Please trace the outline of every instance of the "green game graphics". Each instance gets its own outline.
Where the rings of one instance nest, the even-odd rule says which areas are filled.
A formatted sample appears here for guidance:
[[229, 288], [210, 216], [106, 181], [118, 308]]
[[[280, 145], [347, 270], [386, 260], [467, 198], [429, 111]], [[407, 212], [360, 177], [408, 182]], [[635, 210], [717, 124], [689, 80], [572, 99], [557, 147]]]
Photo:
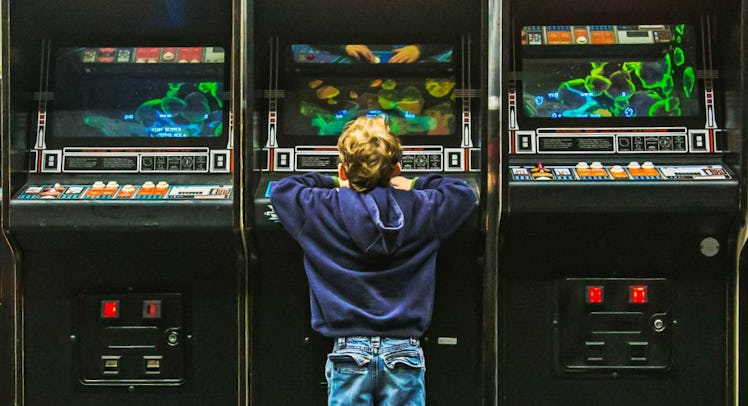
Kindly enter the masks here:
[[293, 134], [312, 133], [323, 136], [338, 136], [346, 123], [360, 116], [372, 116], [385, 115], [388, 119], [391, 131], [397, 135], [423, 134], [428, 135], [445, 135], [452, 134], [455, 128], [454, 97], [453, 91], [455, 84], [454, 78], [396, 79], [383, 79], [347, 80], [343, 78], [314, 79], [305, 83], [305, 88], [297, 92], [298, 117], [290, 119], [288, 131]]
[[[98, 130], [103, 135], [109, 137], [153, 137], [170, 138], [193, 137], [219, 137], [223, 131], [223, 120], [221, 92], [221, 84], [217, 82], [167, 82], [167, 89], [162, 97], [150, 99], [137, 105], [136, 110], [109, 111], [105, 114], [98, 114], [88, 111], [83, 118], [84, 124]], [[139, 93], [136, 88], [133, 93]]]
[[698, 109], [698, 102], [694, 93], [696, 82], [694, 66], [687, 65], [684, 50], [679, 46], [682, 34], [682, 27], [673, 31], [674, 39], [672, 45], [662, 57], [636, 60], [581, 60], [525, 61], [523, 102], [526, 115], [530, 117], [576, 118], [635, 117], [677, 117], [694, 115]]

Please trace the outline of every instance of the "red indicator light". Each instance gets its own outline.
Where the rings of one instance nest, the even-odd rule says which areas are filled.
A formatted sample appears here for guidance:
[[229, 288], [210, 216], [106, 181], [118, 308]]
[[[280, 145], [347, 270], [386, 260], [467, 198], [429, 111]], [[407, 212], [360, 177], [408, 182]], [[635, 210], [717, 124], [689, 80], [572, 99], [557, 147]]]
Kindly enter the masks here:
[[601, 286], [587, 286], [586, 299], [587, 303], [595, 304], [599, 304], [603, 302], [603, 298], [604, 288]]
[[101, 317], [107, 319], [119, 318], [119, 301], [113, 300], [109, 301], [102, 301], [101, 308]]
[[143, 318], [148, 319], [157, 319], [161, 318], [161, 300], [145, 300], [143, 303]]
[[648, 293], [646, 285], [638, 285], [636, 286], [630, 286], [630, 303], [635, 304], [643, 304], [647, 303], [648, 299]]

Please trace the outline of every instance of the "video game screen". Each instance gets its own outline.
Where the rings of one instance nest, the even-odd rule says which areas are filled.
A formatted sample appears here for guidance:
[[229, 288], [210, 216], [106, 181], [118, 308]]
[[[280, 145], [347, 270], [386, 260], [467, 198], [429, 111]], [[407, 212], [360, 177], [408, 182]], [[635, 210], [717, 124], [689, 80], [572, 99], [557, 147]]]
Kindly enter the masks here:
[[338, 136], [346, 123], [360, 116], [385, 116], [393, 133], [400, 136], [419, 135], [454, 135], [456, 126], [455, 80], [453, 76], [428, 77], [420, 76], [401, 76], [397, 77], [377, 76], [319, 76], [296, 77], [286, 88], [284, 103], [284, 133], [296, 136]]
[[93, 63], [79, 63], [89, 57], [85, 51], [63, 53], [57, 62], [53, 106], [49, 114], [50, 134], [56, 137], [95, 138], [156, 138], [221, 137], [224, 132], [224, 122], [223, 77], [220, 69], [207, 70], [195, 68], [194, 63], [201, 63], [199, 59], [192, 63], [177, 64], [173, 62], [167, 69], [164, 63], [154, 62], [142, 65], [131, 64], [115, 66], [110, 58], [106, 67], [98, 60]]
[[[545, 42], [546, 48], [559, 50], [558, 55], [563, 55], [566, 49], [576, 48], [570, 57], [526, 57], [522, 59], [522, 96], [524, 116], [531, 118], [625, 118], [693, 117], [700, 114], [699, 96], [697, 87], [694, 48], [684, 36], [685, 26], [673, 26], [645, 27], [641, 26], [592, 26], [583, 31], [573, 26], [567, 38], [569, 43], [558, 42], [562, 36], [554, 35], [554, 42]], [[526, 35], [529, 40], [540, 41], [551, 38], [549, 27], [542, 27], [544, 37]], [[590, 56], [579, 56], [584, 48], [591, 50]], [[522, 48], [531, 48], [540, 45], [524, 42]], [[604, 30], [610, 30], [610, 35], [604, 36], [599, 33]], [[594, 43], [594, 37], [598, 39], [605, 42]], [[553, 27], [563, 33], [563, 27]], [[598, 45], [593, 52], [592, 45]], [[595, 31], [595, 27], [605, 27]]]

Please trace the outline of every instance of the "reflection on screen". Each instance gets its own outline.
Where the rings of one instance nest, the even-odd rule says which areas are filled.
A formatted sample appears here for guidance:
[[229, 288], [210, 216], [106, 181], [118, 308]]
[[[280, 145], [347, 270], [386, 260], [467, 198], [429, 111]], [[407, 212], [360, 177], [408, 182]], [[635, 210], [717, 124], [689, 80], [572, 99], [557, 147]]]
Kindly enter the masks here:
[[294, 88], [286, 90], [284, 130], [288, 135], [305, 135], [338, 136], [347, 122], [361, 116], [386, 116], [392, 132], [397, 135], [446, 135], [455, 133], [455, 124], [454, 77], [427, 78], [419, 77], [401, 77], [396, 79], [384, 77], [353, 77], [316, 77], [298, 78]]
[[354, 44], [322, 45], [292, 44], [291, 48], [294, 63], [313, 64], [339, 64], [362, 63], [378, 64], [397, 63], [451, 63], [453, 51], [452, 46], [437, 44]]
[[698, 101], [694, 93], [696, 80], [694, 68], [690, 66], [676, 66], [670, 55], [658, 59], [596, 60], [565, 59], [561, 60], [525, 60], [523, 67], [523, 101], [525, 113], [529, 117], [572, 118], [694, 116], [698, 111]]

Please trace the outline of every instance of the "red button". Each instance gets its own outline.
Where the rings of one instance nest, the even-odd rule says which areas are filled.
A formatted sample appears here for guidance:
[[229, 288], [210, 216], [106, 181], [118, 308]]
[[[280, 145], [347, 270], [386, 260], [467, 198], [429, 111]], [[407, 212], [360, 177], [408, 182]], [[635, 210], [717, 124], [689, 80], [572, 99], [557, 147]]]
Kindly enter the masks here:
[[587, 303], [595, 304], [599, 304], [603, 302], [604, 286], [587, 286], [587, 290], [586, 299]]
[[161, 318], [161, 300], [145, 300], [143, 303], [143, 318], [148, 319], [156, 319]]
[[630, 286], [630, 303], [635, 304], [643, 304], [647, 303], [648, 299], [648, 293], [646, 285], [637, 285], [635, 286]]
[[107, 319], [119, 318], [119, 301], [115, 300], [108, 300], [106, 301], [102, 301], [101, 308], [101, 317]]

